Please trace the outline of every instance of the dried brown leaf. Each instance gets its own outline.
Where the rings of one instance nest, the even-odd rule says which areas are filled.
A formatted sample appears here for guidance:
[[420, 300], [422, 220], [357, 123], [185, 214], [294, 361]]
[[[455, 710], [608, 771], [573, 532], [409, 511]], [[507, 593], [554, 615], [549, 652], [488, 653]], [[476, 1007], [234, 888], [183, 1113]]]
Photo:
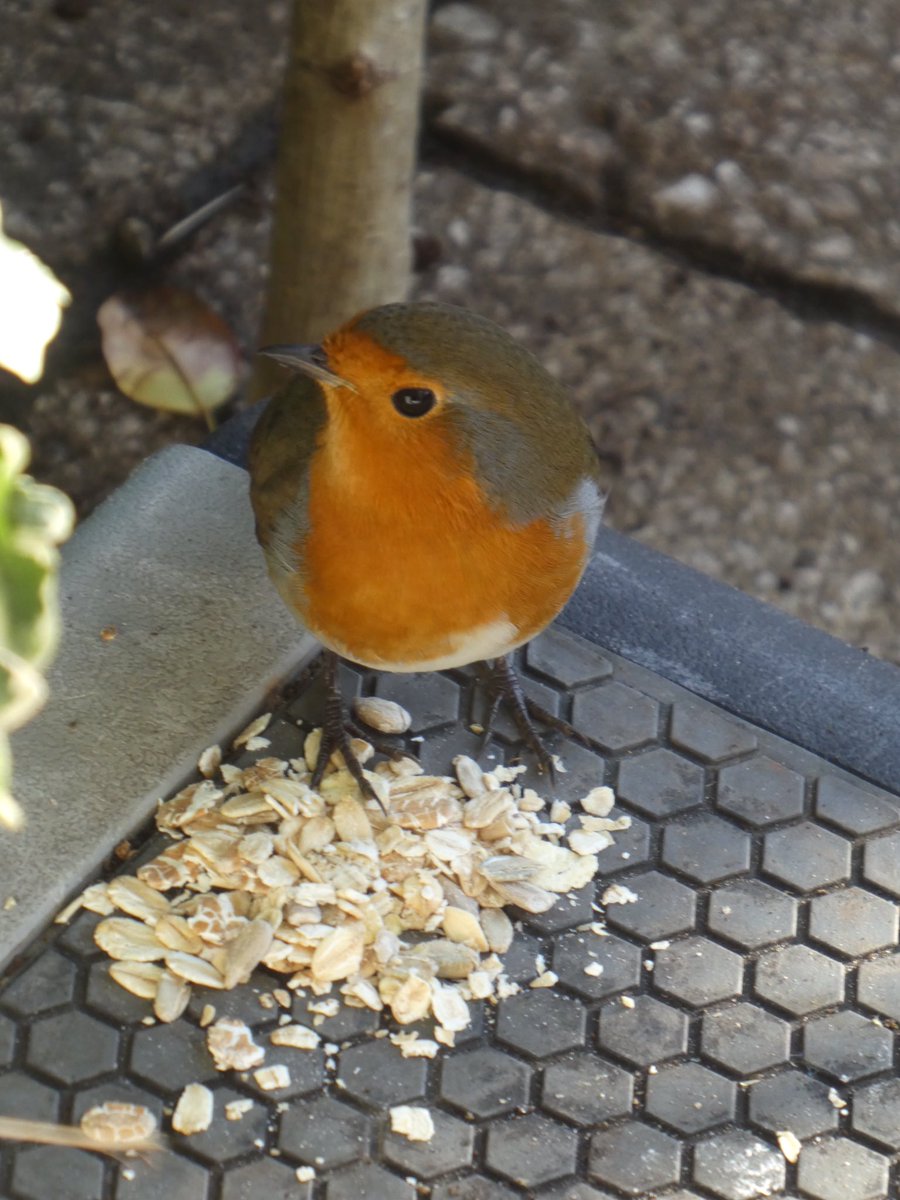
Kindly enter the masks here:
[[196, 295], [170, 286], [161, 286], [145, 291], [120, 292], [108, 298], [98, 311], [103, 353], [116, 384], [129, 398], [160, 410], [202, 416], [211, 425], [210, 414], [230, 398], [238, 385], [242, 364], [237, 342], [229, 326]]

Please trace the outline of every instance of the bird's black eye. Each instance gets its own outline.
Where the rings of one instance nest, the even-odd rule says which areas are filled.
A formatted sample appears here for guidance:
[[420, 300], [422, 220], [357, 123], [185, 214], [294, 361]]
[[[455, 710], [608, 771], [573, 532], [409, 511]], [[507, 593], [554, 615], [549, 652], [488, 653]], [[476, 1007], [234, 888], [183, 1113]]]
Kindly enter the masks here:
[[400, 389], [393, 394], [392, 401], [397, 412], [406, 417], [418, 417], [427, 414], [434, 406], [436, 402], [436, 397], [433, 391], [427, 388], [419, 387], [408, 387]]

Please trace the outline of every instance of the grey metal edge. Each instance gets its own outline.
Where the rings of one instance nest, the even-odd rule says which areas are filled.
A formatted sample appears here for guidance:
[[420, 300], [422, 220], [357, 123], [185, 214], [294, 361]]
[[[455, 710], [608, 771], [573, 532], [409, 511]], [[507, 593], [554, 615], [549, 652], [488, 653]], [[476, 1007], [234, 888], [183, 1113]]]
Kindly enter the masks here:
[[704, 575], [607, 527], [600, 532], [593, 557], [578, 590], [559, 620], [563, 626], [680, 685], [743, 718], [809, 750], [847, 770], [895, 792], [900, 786], [900, 669], [847, 644], [736, 589]]

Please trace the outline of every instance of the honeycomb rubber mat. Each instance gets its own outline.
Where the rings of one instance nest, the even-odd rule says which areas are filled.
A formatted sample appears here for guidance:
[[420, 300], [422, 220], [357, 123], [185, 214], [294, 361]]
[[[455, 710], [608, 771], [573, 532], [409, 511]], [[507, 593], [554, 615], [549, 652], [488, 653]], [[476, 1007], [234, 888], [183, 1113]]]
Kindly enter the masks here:
[[[0, 1144], [0, 1196], [5, 1200], [499, 1200], [521, 1195], [557, 1200], [750, 1200], [769, 1196], [828, 1200], [883, 1200], [900, 1195], [900, 1096], [896, 1036], [900, 1014], [900, 800], [557, 627], [533, 642], [521, 657], [526, 689], [591, 739], [596, 752], [556, 740], [565, 768], [552, 792], [573, 801], [601, 782], [611, 784], [632, 823], [601, 856], [597, 882], [540, 915], [519, 914], [505, 969], [523, 990], [497, 1004], [472, 1004], [474, 1023], [434, 1060], [408, 1059], [375, 1029], [391, 1020], [365, 1009], [343, 1009], [320, 1025], [321, 1049], [291, 1053], [291, 1086], [273, 1098], [248, 1076], [215, 1071], [198, 1018], [207, 1000], [264, 1035], [278, 1020], [258, 999], [281, 981], [263, 970], [232, 993], [196, 991], [187, 1014], [171, 1025], [148, 1023], [149, 1004], [116, 987], [91, 936], [99, 917], [83, 911], [66, 927], [52, 926], [0, 988], [0, 1114], [71, 1122], [100, 1100], [121, 1099], [147, 1104], [168, 1132], [168, 1114], [186, 1083], [203, 1082], [215, 1090], [215, 1119], [207, 1132], [187, 1138], [167, 1133], [168, 1148], [150, 1161], [114, 1160], [67, 1148]], [[479, 754], [478, 693], [472, 671], [416, 676], [380, 676], [343, 668], [345, 695], [372, 692], [401, 702], [414, 716], [409, 745], [428, 770], [445, 772], [456, 753]], [[314, 683], [272, 720], [266, 754], [296, 755], [320, 699]], [[417, 1144], [390, 1132], [389, 1106], [425, 1103], [435, 1119], [433, 1140]], [[514, 758], [518, 749], [511, 724], [502, 719], [482, 765]], [[541, 954], [559, 979], [553, 988], [529, 990]], [[243, 1096], [255, 1102], [242, 1121], [224, 1121], [223, 1104]], [[600, 912], [599, 897], [613, 881], [633, 896]], [[530, 770], [523, 780], [549, 796], [550, 785]], [[601, 918], [608, 937], [578, 930]], [[303, 1021], [307, 999], [296, 996], [292, 1016]], [[296, 1168], [314, 1167], [314, 1180], [299, 1182]]]

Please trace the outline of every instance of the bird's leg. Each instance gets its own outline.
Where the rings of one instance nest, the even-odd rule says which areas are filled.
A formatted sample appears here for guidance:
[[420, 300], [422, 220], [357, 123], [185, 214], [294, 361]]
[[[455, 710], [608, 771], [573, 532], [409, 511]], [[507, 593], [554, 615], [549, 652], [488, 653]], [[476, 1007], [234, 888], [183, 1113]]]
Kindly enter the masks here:
[[530, 703], [523, 690], [509, 654], [495, 659], [489, 671], [488, 682], [490, 705], [485, 722], [485, 741], [489, 738], [494, 720], [501, 702], [505, 702], [522, 737], [537, 759], [539, 770], [554, 779], [554, 768], [552, 758], [533, 724], [529, 710]]
[[344, 710], [344, 705], [338, 681], [338, 657], [333, 651], [324, 650], [322, 656], [322, 674], [326, 691], [322, 727], [322, 737], [316, 763], [310, 783], [312, 788], [318, 788], [331, 755], [336, 750], [340, 751], [348, 770], [365, 798], [375, 800], [385, 809], [371, 784], [366, 778], [361, 765], [352, 750], [350, 732]]
[[486, 691], [488, 702], [488, 709], [480, 723], [482, 732], [482, 744], [481, 748], [483, 753], [491, 738], [494, 724], [503, 696], [503, 690], [494, 686], [495, 667], [490, 661], [481, 661], [475, 666], [479, 676], [479, 682]]
[[501, 701], [505, 701], [516, 725], [523, 738], [538, 760], [539, 768], [554, 779], [553, 760], [534, 725], [535, 720], [582, 746], [593, 750], [592, 743], [569, 723], [551, 713], [525, 694], [514, 667], [511, 654], [494, 660], [487, 682], [491, 698], [489, 713], [485, 723], [485, 737], [489, 738], [491, 726]]

